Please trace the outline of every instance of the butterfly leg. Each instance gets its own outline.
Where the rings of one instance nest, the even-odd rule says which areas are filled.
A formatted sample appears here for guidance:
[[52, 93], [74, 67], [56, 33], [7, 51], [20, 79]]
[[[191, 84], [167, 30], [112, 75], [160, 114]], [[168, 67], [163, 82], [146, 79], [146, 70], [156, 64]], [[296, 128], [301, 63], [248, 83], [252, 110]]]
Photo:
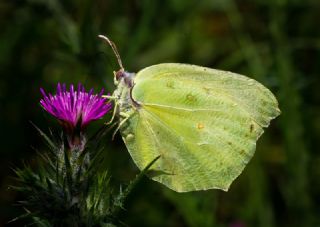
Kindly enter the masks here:
[[113, 95], [109, 96], [111, 95], [102, 95], [102, 97], [108, 99], [108, 103], [109, 101], [113, 101], [115, 106], [114, 105], [113, 112], [111, 119], [106, 123], [104, 124], [108, 125], [112, 123], [115, 117], [118, 107], [117, 97]]
[[111, 117], [110, 121], [109, 121], [106, 123], [104, 124], [108, 125], [112, 123], [118, 110], [118, 102], [116, 101], [114, 101], [115, 105], [113, 111], [112, 117]]
[[107, 95], [103, 95], [100, 97], [105, 98], [111, 100], [116, 100], [117, 98], [118, 97]]
[[125, 113], [121, 112], [120, 111], [120, 116], [125, 118], [120, 122], [118, 126], [115, 130], [112, 136], [112, 139], [113, 141], [116, 134], [125, 122], [132, 116], [133, 112], [130, 114]]

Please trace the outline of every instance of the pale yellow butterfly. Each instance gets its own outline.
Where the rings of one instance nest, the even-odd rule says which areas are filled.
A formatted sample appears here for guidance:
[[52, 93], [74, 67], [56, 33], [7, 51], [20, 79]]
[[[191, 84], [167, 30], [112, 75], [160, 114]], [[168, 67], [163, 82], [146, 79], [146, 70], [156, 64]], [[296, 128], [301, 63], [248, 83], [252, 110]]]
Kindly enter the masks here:
[[119, 129], [124, 142], [132, 158], [140, 170], [144, 169], [150, 162], [160, 155], [160, 159], [151, 167], [150, 178], [161, 183], [178, 192], [212, 189], [218, 189], [227, 190], [233, 181], [243, 170], [252, 157], [256, 147], [256, 142], [263, 132], [263, 128], [268, 126], [271, 120], [280, 114], [276, 98], [268, 89], [258, 82], [245, 76], [229, 72], [193, 65], [173, 63], [158, 64], [143, 69], [137, 73], [128, 73], [124, 69], [115, 45], [106, 36], [99, 36], [108, 42], [114, 50], [121, 69], [115, 73], [115, 83], [117, 87], [112, 96], [115, 101], [115, 112], [119, 111], [120, 121]]

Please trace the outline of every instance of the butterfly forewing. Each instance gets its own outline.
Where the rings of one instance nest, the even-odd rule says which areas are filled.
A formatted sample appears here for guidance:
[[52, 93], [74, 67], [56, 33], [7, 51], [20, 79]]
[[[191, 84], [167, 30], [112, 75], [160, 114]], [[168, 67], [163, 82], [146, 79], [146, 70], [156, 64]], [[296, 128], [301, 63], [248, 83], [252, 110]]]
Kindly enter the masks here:
[[138, 73], [135, 79], [135, 87], [133, 90], [134, 97], [144, 103], [161, 104], [169, 105], [175, 107], [182, 107], [191, 108], [195, 106], [210, 108], [229, 108], [233, 105], [245, 111], [261, 126], [267, 126], [271, 119], [279, 115], [278, 103], [273, 94], [261, 84], [254, 80], [241, 75], [229, 72], [191, 65], [168, 63], [151, 66], [144, 69]]

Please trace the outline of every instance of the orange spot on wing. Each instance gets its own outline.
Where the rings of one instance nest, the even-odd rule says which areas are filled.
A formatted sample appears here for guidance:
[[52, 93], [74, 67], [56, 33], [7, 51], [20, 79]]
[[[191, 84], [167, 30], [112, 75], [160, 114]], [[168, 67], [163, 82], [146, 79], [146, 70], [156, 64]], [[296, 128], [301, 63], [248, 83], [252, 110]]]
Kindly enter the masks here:
[[205, 126], [201, 123], [198, 123], [197, 128], [199, 129], [203, 129], [204, 127]]

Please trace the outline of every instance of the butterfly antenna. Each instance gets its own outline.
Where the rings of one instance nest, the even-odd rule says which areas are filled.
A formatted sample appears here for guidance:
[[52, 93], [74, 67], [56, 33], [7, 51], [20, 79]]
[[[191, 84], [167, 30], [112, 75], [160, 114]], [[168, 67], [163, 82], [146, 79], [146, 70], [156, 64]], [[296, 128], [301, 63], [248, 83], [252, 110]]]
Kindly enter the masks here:
[[113, 51], [116, 56], [118, 63], [120, 67], [120, 70], [124, 71], [124, 67], [123, 67], [120, 55], [115, 44], [107, 37], [103, 35], [98, 35], [98, 37], [104, 40], [109, 44]]

